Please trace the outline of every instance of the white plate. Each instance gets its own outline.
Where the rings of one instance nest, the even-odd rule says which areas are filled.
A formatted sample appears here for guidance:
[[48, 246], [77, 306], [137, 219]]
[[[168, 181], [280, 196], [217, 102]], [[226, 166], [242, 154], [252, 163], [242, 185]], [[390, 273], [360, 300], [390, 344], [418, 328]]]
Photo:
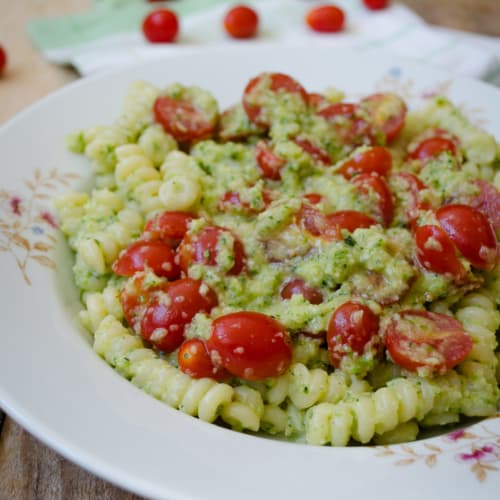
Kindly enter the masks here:
[[[57, 231], [49, 224], [50, 198], [89, 177], [87, 161], [69, 154], [63, 145], [66, 133], [90, 125], [110, 123], [121, 109], [122, 99], [130, 82], [140, 78], [161, 86], [172, 81], [199, 85], [213, 91], [223, 107], [236, 101], [249, 78], [264, 70], [281, 71], [293, 75], [311, 91], [333, 86], [346, 90], [353, 98], [378, 90], [397, 90], [414, 105], [422, 104], [431, 93], [445, 93], [471, 117], [500, 138], [500, 91], [479, 82], [451, 77], [447, 74], [375, 52], [363, 54], [327, 49], [283, 49], [264, 47], [226, 51], [215, 50], [177, 56], [77, 82], [34, 105], [0, 129], [1, 172], [0, 207], [1, 214], [0, 243], [1, 294], [0, 337], [0, 404], [21, 425], [72, 461], [121, 486], [150, 497], [185, 499], [279, 499], [377, 496], [384, 499], [496, 497], [500, 482], [500, 418], [489, 419], [460, 432], [407, 445], [339, 449], [286, 443], [234, 432], [200, 421], [172, 409], [145, 394], [120, 377], [93, 352], [88, 338], [77, 324], [78, 297], [72, 283], [68, 251], [47, 250]], [[49, 266], [54, 261], [58, 263], [55, 272]], [[66, 174], [80, 174], [79, 180]]]

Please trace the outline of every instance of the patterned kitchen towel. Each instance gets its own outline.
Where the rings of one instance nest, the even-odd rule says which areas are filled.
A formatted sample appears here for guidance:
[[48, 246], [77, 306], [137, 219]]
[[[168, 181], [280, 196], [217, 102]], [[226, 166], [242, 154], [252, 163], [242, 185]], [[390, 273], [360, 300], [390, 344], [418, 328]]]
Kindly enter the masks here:
[[500, 85], [500, 39], [429, 26], [411, 10], [397, 3], [382, 11], [371, 11], [365, 8], [361, 0], [336, 0], [336, 4], [342, 7], [346, 13], [346, 26], [344, 32], [332, 34], [321, 34], [310, 31], [304, 21], [305, 13], [318, 2], [302, 0], [250, 0], [246, 2], [258, 11], [261, 23], [258, 37], [250, 40], [237, 40], [227, 37], [222, 26], [223, 15], [234, 2], [226, 0], [171, 0], [162, 4], [178, 13], [181, 26], [180, 34], [176, 42], [171, 44], [150, 44], [144, 38], [141, 31], [142, 20], [149, 11], [159, 7], [162, 3], [151, 3], [144, 0], [95, 0], [93, 10], [87, 13], [56, 18], [33, 20], [28, 26], [29, 35], [48, 60], [58, 63], [72, 64], [82, 76], [119, 66], [188, 50], [205, 50], [215, 46], [261, 44], [328, 46], [334, 48], [353, 47], [365, 51], [383, 49], [405, 57], [450, 70], [456, 74], [476, 77]]

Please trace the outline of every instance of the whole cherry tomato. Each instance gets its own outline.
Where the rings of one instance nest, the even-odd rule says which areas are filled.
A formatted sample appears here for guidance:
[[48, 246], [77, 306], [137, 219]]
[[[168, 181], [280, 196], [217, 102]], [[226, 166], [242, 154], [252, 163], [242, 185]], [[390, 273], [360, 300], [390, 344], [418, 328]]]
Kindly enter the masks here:
[[498, 246], [495, 233], [488, 219], [483, 213], [467, 205], [451, 204], [440, 207], [436, 212], [436, 216], [441, 226], [465, 258], [474, 266], [478, 268], [490, 271], [495, 267], [498, 259]]
[[364, 5], [369, 9], [372, 10], [378, 10], [385, 9], [389, 4], [389, 0], [363, 0]]
[[370, 174], [375, 173], [385, 177], [388, 174], [392, 166], [392, 155], [385, 147], [375, 146], [354, 154], [351, 158], [344, 162], [336, 172], [342, 175], [347, 179], [350, 179], [356, 175], [363, 174]]
[[472, 348], [472, 339], [464, 330], [460, 322], [448, 315], [419, 310], [405, 310], [397, 313], [392, 317], [385, 330], [384, 342], [388, 352], [394, 362], [406, 370], [414, 372], [421, 368], [433, 374], [442, 374], [451, 369], [465, 359]]
[[155, 10], [147, 15], [143, 21], [142, 28], [144, 35], [148, 41], [155, 43], [164, 42], [172, 42], [176, 39], [179, 29], [179, 23], [176, 13], [171, 10], [162, 8]]
[[259, 21], [258, 15], [256, 11], [250, 7], [245, 5], [238, 5], [231, 8], [226, 14], [224, 18], [224, 26], [227, 33], [234, 38], [253, 38], [257, 33]]
[[149, 268], [158, 276], [165, 277], [172, 280], [180, 277], [180, 269], [175, 260], [175, 252], [165, 242], [154, 240], [138, 240], [125, 249], [114, 262], [111, 269], [117, 274], [123, 276], [131, 276], [138, 271], [143, 271]]
[[379, 327], [379, 318], [368, 306], [354, 301], [348, 301], [337, 308], [329, 321], [327, 333], [327, 341], [330, 360], [333, 366], [340, 367], [342, 359], [346, 356], [356, 352], [360, 356], [370, 351], [378, 352], [379, 346], [379, 339], [378, 335]]
[[302, 295], [306, 300], [312, 304], [319, 304], [323, 302], [323, 296], [320, 290], [316, 288], [309, 286], [305, 284], [304, 280], [299, 278], [295, 278], [285, 284], [281, 291], [281, 297], [284, 299], [290, 299], [294, 294]]
[[324, 33], [330, 33], [342, 31], [344, 26], [345, 16], [344, 11], [336, 5], [320, 5], [309, 10], [306, 15], [306, 24], [314, 31]]
[[179, 260], [181, 269], [186, 273], [192, 263], [198, 263], [210, 266], [214, 266], [217, 264], [218, 246], [220, 239], [228, 235], [234, 239], [233, 249], [233, 265], [227, 272], [231, 275], [237, 275], [241, 273], [245, 267], [246, 257], [244, 248], [241, 241], [227, 229], [219, 226], [206, 226], [197, 233], [193, 234], [187, 233], [180, 245], [178, 249]]
[[203, 339], [193, 338], [183, 342], [179, 349], [177, 358], [180, 370], [195, 379], [208, 377], [218, 381], [222, 381], [229, 378], [230, 374], [223, 368], [214, 365], [210, 357], [206, 343]]
[[255, 312], [244, 311], [224, 315], [214, 320], [211, 335], [207, 342], [209, 353], [214, 363], [223, 367], [236, 376], [248, 380], [261, 380], [282, 375], [290, 365], [292, 357], [291, 341], [285, 327], [274, 319], [263, 314]]
[[151, 343], [159, 350], [165, 352], [171, 352], [178, 348], [183, 341], [185, 328], [197, 313], [202, 312], [208, 313], [218, 302], [215, 292], [205, 284], [198, 280], [187, 278], [169, 283], [165, 290], [151, 295], [146, 305], [140, 324], [140, 335]]
[[281, 176], [280, 171], [286, 163], [286, 160], [276, 155], [268, 143], [264, 141], [259, 141], [255, 148], [255, 158], [264, 178], [272, 180], [280, 180]]
[[7, 54], [4, 48], [0, 45], [0, 74], [3, 72], [7, 64]]
[[153, 240], [161, 240], [173, 248], [177, 247], [187, 231], [190, 223], [194, 219], [198, 217], [190, 212], [174, 211], [166, 211], [156, 215], [146, 223], [144, 230], [143, 237], [144, 239]]
[[392, 221], [393, 217], [394, 209], [393, 205], [392, 194], [385, 179], [377, 174], [361, 174], [352, 178], [351, 180], [358, 188], [362, 193], [370, 197], [374, 197], [373, 215], [378, 218], [385, 227], [388, 227]]

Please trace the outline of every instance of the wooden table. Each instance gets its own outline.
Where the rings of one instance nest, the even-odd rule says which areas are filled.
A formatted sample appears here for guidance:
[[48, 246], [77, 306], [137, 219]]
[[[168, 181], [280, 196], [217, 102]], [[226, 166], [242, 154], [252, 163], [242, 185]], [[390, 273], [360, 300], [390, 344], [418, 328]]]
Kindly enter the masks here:
[[[130, 494], [94, 476], [63, 458], [42, 444], [7, 417], [0, 417], [0, 457], [0, 499], [7, 499], [139, 499], [137, 495]], [[77, 74], [69, 68], [55, 66], [45, 61], [33, 47], [25, 34], [25, 22], [31, 18], [47, 15], [84, 11], [90, 7], [90, 0], [18, 0], [14, 1], [0, 0], [0, 43], [6, 47], [10, 58], [7, 72], [0, 81], [0, 124], [17, 112], [40, 97], [78, 78]], [[412, 8], [430, 23], [438, 25], [496, 36], [500, 36], [500, 0], [404, 0], [400, 2]]]

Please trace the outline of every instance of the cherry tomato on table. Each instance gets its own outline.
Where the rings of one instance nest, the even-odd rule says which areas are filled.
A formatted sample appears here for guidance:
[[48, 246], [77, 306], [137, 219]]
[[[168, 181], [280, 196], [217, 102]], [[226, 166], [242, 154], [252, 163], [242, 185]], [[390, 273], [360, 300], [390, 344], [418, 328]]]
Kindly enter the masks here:
[[148, 41], [155, 43], [168, 42], [172, 42], [176, 39], [179, 29], [179, 24], [177, 16], [172, 10], [166, 9], [157, 9], [147, 15], [143, 21], [142, 28], [144, 35]]
[[117, 274], [123, 276], [131, 276], [138, 271], [143, 271], [149, 268], [158, 276], [165, 277], [169, 279], [177, 279], [180, 275], [180, 269], [175, 259], [175, 253], [170, 246], [161, 241], [153, 240], [138, 240], [125, 249], [114, 262], [111, 269]]
[[336, 309], [331, 318], [328, 325], [327, 338], [328, 349], [331, 362], [336, 368], [340, 367], [342, 359], [347, 355], [352, 353], [356, 353], [360, 356], [371, 350], [379, 351], [379, 340], [378, 336], [379, 326], [379, 318], [368, 306], [354, 301], [347, 301]]
[[197, 338], [186, 340], [180, 346], [178, 354], [178, 362], [180, 370], [195, 379], [208, 377], [218, 381], [222, 381], [229, 378], [230, 374], [223, 368], [214, 365], [209, 355], [207, 346], [205, 341]]
[[255, 10], [248, 6], [244, 5], [237, 5], [230, 9], [226, 14], [224, 18], [224, 28], [229, 35], [234, 38], [253, 38], [257, 33], [259, 21], [258, 15]]
[[373, 215], [386, 227], [388, 227], [392, 221], [394, 211], [392, 194], [388, 185], [384, 178], [377, 174], [361, 174], [352, 178], [351, 180], [358, 188], [360, 192], [370, 197], [374, 197]]
[[436, 212], [436, 216], [441, 226], [465, 258], [474, 266], [484, 270], [491, 271], [495, 266], [498, 259], [498, 246], [495, 233], [488, 219], [483, 213], [468, 205], [451, 204], [440, 207]]
[[294, 294], [302, 295], [306, 300], [312, 304], [319, 304], [323, 302], [323, 296], [320, 290], [316, 288], [309, 286], [305, 284], [304, 280], [299, 278], [295, 278], [288, 282], [286, 284], [282, 289], [280, 294], [283, 299], [290, 299]]
[[0, 45], [0, 74], [2, 73], [5, 68], [7, 64], [7, 54], [4, 48]]
[[216, 365], [220, 365], [236, 376], [248, 380], [261, 380], [282, 375], [290, 365], [292, 357], [292, 351], [290, 338], [284, 326], [272, 318], [263, 314], [255, 312], [244, 311], [224, 315], [214, 320], [211, 335], [206, 343], [212, 360]]
[[370, 174], [375, 173], [384, 176], [388, 174], [392, 167], [392, 155], [385, 147], [375, 146], [356, 153], [353, 156], [343, 163], [336, 173], [343, 175], [346, 179], [350, 179], [356, 175], [361, 174]]
[[309, 10], [306, 15], [306, 24], [314, 31], [322, 33], [332, 33], [342, 31], [344, 26], [345, 16], [344, 11], [336, 5], [320, 5]]
[[394, 315], [385, 329], [384, 343], [393, 361], [404, 369], [414, 372], [423, 367], [432, 374], [442, 374], [451, 369], [465, 359], [472, 348], [472, 339], [464, 330], [460, 322], [448, 315], [419, 310], [404, 310]]
[[198, 312], [204, 312], [209, 313], [218, 302], [217, 296], [213, 290], [201, 281], [187, 278], [171, 282], [166, 286], [166, 290], [151, 294], [145, 308], [140, 324], [140, 335], [151, 343], [159, 350], [165, 352], [171, 352], [178, 348], [184, 339], [184, 329]]

